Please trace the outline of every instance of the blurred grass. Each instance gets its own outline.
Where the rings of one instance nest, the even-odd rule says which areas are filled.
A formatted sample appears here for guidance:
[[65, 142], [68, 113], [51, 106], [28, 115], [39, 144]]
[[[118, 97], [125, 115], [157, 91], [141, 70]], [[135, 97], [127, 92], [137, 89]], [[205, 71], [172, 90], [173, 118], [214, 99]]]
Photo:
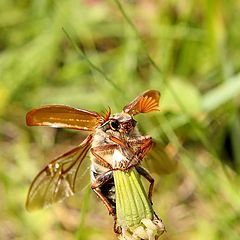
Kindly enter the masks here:
[[[109, 105], [113, 112], [120, 111], [123, 106], [146, 89], [160, 89], [162, 96], [160, 113], [138, 116], [140, 128], [145, 134], [149, 134], [179, 152], [179, 168], [174, 174], [160, 177], [156, 176], [156, 190], [153, 201], [155, 210], [164, 221], [168, 231], [162, 239], [239, 239], [240, 231], [240, 200], [239, 191], [240, 153], [239, 149], [240, 133], [239, 108], [240, 102], [240, 55], [239, 51], [240, 29], [239, 15], [240, 5], [237, 1], [154, 1], [150, 0], [132, 1], [121, 1], [122, 10], [116, 1], [79, 0], [61, 1], [13, 1], [1, 0], [0, 5], [0, 145], [1, 152], [0, 159], [0, 239], [114, 239], [112, 228], [112, 219], [102, 204], [98, 202], [93, 194], [82, 193], [88, 201], [81, 201], [81, 194], [65, 202], [35, 213], [28, 213], [24, 207], [27, 190], [32, 179], [45, 163], [53, 157], [79, 143], [86, 134], [81, 132], [40, 128], [26, 128], [25, 123], [25, 115], [31, 108], [48, 103], [61, 103], [100, 112]], [[62, 29], [63, 27], [74, 42], [83, 52], [77, 51]], [[84, 208], [82, 216], [79, 210]]]

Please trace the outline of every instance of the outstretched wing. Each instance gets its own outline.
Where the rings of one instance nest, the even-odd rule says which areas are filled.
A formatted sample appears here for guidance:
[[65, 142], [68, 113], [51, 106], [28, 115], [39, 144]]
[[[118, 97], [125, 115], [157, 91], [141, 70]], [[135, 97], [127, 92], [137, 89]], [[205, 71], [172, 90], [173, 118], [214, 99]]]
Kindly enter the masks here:
[[79, 176], [78, 175], [80, 166], [88, 152], [91, 146], [92, 140], [92, 135], [89, 135], [80, 145], [76, 147], [64, 154], [53, 160], [44, 168], [39, 173], [35, 178], [32, 183], [29, 190], [27, 198], [26, 207], [29, 211], [36, 209], [46, 207], [54, 203], [62, 200], [72, 195], [80, 189], [76, 189], [76, 183]]
[[98, 113], [81, 109], [79, 109], [63, 105], [48, 105], [36, 108], [27, 113], [26, 117], [26, 121], [27, 125], [32, 126], [46, 126], [64, 128], [68, 128], [82, 130], [93, 131], [99, 124], [102, 118]]
[[156, 173], [159, 175], [172, 173], [175, 169], [176, 170], [178, 164], [176, 158], [177, 157], [172, 155], [174, 154], [169, 154], [160, 142], [153, 141], [153, 144], [150, 150], [147, 154], [146, 158], [147, 158], [145, 162], [144, 160], [144, 165], [151, 171]]
[[156, 90], [149, 90], [137, 97], [130, 103], [123, 108], [123, 112], [127, 113], [131, 115], [135, 115], [139, 113], [145, 113], [159, 110], [160, 92]]

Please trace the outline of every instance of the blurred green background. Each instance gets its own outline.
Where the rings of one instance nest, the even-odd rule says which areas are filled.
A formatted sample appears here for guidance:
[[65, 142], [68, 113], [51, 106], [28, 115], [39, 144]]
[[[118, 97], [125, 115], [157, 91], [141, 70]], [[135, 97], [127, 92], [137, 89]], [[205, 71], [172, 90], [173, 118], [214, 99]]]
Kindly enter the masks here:
[[240, 196], [239, 192], [240, 152], [240, 122], [239, 117], [240, 95], [240, 55], [239, 44], [240, 40], [239, 1], [205, 0], [173, 1], [135, 0], [121, 1], [121, 5], [116, 1], [84, 0], [53, 1], [47, 0], [0, 0], [0, 187], [0, 239], [58, 239], [115, 239], [112, 227], [112, 219], [104, 207], [87, 187], [74, 197], [62, 203], [56, 204], [50, 208], [31, 213], [26, 211], [24, 205], [28, 189], [33, 178], [42, 167], [51, 159], [80, 143], [87, 133], [39, 127], [30, 128], [25, 126], [25, 113], [31, 109], [44, 104], [59, 103], [101, 112], [109, 105], [114, 113], [121, 111], [122, 107], [139, 94], [148, 89], [157, 89], [161, 91], [161, 112], [137, 116], [140, 128], [144, 134], [148, 134], [159, 140], [178, 156], [178, 169], [169, 175], [159, 177], [155, 175], [156, 185], [153, 200], [155, 210], [165, 223], [167, 231], [160, 239], [215, 239], [240, 239]]

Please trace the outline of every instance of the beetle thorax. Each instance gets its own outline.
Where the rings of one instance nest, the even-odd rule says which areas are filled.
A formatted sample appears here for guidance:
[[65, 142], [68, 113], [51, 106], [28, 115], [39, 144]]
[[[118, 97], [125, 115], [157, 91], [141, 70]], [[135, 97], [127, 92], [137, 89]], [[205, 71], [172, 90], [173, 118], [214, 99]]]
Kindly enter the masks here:
[[[112, 137], [119, 139], [121, 142], [126, 143], [133, 141], [137, 137], [141, 136], [137, 127], [136, 126], [136, 122], [129, 114], [123, 113], [118, 113], [110, 117], [108, 121], [96, 128], [92, 144], [92, 148], [97, 149], [98, 155], [105, 159], [109, 164], [113, 165], [113, 155], [116, 149], [118, 151], [120, 146], [110, 139]], [[103, 172], [108, 170], [98, 164], [93, 167], [99, 172]], [[91, 158], [93, 163], [99, 162], [91, 153]], [[127, 159], [123, 159], [123, 163], [124, 161]]]

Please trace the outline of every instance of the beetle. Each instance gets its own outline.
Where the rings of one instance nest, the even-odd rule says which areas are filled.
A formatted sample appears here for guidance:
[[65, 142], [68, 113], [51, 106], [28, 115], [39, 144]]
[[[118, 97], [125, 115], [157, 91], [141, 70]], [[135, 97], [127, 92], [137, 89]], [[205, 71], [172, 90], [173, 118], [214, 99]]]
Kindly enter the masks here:
[[[141, 135], [136, 125], [135, 115], [151, 112], [159, 110], [160, 93], [156, 90], [148, 90], [139, 95], [132, 101], [124, 107], [121, 113], [111, 114], [110, 107], [104, 116], [96, 112], [71, 107], [64, 105], [48, 105], [36, 108], [27, 113], [26, 118], [26, 122], [28, 126], [46, 126], [60, 128], [66, 128], [93, 132], [88, 135], [84, 141], [74, 148], [51, 161], [37, 174], [30, 187], [27, 198], [26, 205], [27, 210], [31, 210], [48, 206], [72, 195], [80, 189], [78, 178], [82, 163], [87, 155], [90, 154], [91, 162], [91, 187], [107, 208], [109, 212], [114, 218], [116, 227], [116, 205], [114, 184], [113, 171], [117, 170], [126, 171], [132, 168], [136, 168], [137, 172], [148, 180], [150, 184], [148, 193], [148, 197], [151, 203], [154, 180], [148, 172], [141, 166], [141, 162], [146, 155], [153, 158], [152, 161], [158, 161], [157, 157], [150, 150], [153, 144], [152, 137]], [[125, 157], [123, 160], [117, 162], [113, 159], [117, 159], [116, 153], [120, 151]], [[119, 231], [115, 228], [115, 232]]]

